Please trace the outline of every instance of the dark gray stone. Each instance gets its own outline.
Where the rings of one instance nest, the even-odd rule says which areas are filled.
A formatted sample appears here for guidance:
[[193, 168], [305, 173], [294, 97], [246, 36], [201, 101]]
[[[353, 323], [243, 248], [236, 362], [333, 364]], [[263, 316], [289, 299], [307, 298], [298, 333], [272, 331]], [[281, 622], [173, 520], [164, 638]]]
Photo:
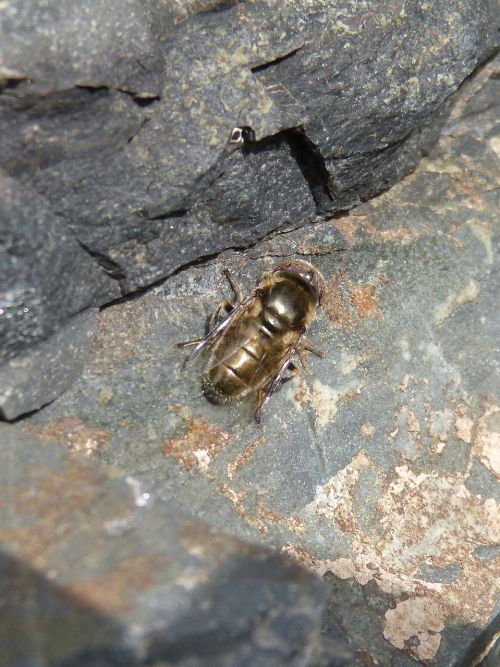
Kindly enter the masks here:
[[[222, 667], [263, 665], [279, 667], [313, 664], [323, 655], [319, 628], [327, 590], [320, 580], [284, 557], [227, 536], [192, 518], [173, 515], [168, 504], [148, 498], [133, 479], [75, 457], [53, 443], [44, 442], [9, 425], [0, 425], [1, 487], [11, 489], [11, 499], [4, 508], [1, 525], [0, 588], [2, 595], [2, 619], [0, 623], [0, 667], [29, 664], [38, 667], [103, 667], [159, 665]], [[353, 665], [353, 652], [339, 645], [330, 655], [330, 665], [340, 667]]]
[[[76, 314], [88, 307], [116, 297], [120, 294], [115, 281], [90, 258], [61, 218], [53, 212], [46, 199], [0, 171], [0, 277], [0, 363], [48, 338]], [[34, 375], [33, 380], [40, 382], [44, 378]], [[54, 340], [50, 345], [54, 348], [58, 344]]]
[[[0, 281], [21, 296], [31, 313], [30, 331], [13, 335], [1, 354], [14, 354], [59, 327], [78, 310], [92, 303], [101, 304], [150, 284], [195, 261], [229, 248], [245, 247], [274, 230], [294, 227], [348, 208], [375, 195], [412, 170], [433, 141], [448, 108], [447, 101], [465, 79], [496, 47], [494, 4], [476, 0], [413, 2], [305, 2], [288, 3], [278, 11], [264, 2], [236, 3], [214, 0], [169, 3], [95, 0], [84, 5], [74, 1], [40, 3], [18, 0], [2, 10], [0, 42], [0, 164], [14, 180], [24, 207], [1, 211], [3, 233], [9, 237], [28, 220], [39, 220], [40, 196], [44, 198], [42, 227], [46, 234], [56, 218], [61, 242], [56, 254], [76, 267], [72, 276], [63, 271], [58, 289], [49, 289], [42, 304], [37, 306], [38, 293], [27, 293], [25, 266], [13, 267], [10, 259], [0, 265]], [[253, 127], [257, 141], [231, 151], [226, 143], [233, 126], [241, 124]], [[31, 253], [32, 274], [45, 275], [55, 255], [48, 246]], [[71, 260], [65, 241], [72, 235], [80, 245], [80, 256]], [[2, 181], [2, 200], [14, 186]]]
[[[72, 385], [79, 376], [92, 355], [92, 343], [96, 328], [97, 309], [88, 309], [69, 320], [52, 336], [47, 340], [39, 342], [24, 353], [0, 365], [0, 417], [11, 421], [20, 415], [40, 408], [53, 400]], [[22, 319], [22, 313], [18, 319]]]

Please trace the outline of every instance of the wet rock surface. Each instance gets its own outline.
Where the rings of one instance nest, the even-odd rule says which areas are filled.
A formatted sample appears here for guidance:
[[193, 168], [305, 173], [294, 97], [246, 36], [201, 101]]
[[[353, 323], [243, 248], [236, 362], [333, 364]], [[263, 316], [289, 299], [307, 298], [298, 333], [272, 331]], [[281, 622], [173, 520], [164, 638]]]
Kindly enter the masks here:
[[[201, 266], [191, 267], [148, 291], [100, 311], [94, 353], [79, 382], [45, 409], [15, 425], [4, 425], [0, 437], [6, 460], [3, 507], [9, 520], [1, 540], [6, 554], [41, 579], [36, 585], [59, 591], [76, 615], [83, 599], [89, 614], [87, 644], [103, 646], [93, 614], [102, 612], [117, 631], [108, 635], [103, 664], [119, 664], [117, 651], [135, 650], [146, 637], [145, 663], [224, 665], [295, 664], [322, 665], [464, 665], [491, 636], [498, 597], [499, 535], [498, 449], [500, 433], [498, 220], [500, 207], [499, 60], [490, 62], [462, 88], [439, 142], [413, 173], [382, 195], [342, 215], [266, 239], [245, 252], [229, 251]], [[222, 271], [227, 266], [249, 292], [263, 272], [285, 257], [303, 257], [313, 262], [327, 279], [328, 293], [308, 336], [326, 357], [309, 359], [309, 371], [285, 384], [268, 402], [260, 426], [247, 419], [244, 406], [213, 406], [203, 398], [197, 374], [183, 368], [183, 353], [172, 344], [202, 335], [207, 319], [222, 298], [234, 298]], [[51, 664], [54, 637], [40, 624], [36, 628], [39, 665]], [[14, 602], [32, 622], [48, 602], [39, 593]], [[169, 646], [153, 653], [154, 640], [168, 626]], [[278, 557], [278, 553], [324, 579], [313, 580]], [[187, 544], [181, 536], [186, 523], [193, 526]], [[56, 510], [42, 503], [61, 494]], [[134, 479], [135, 496], [121, 475]], [[67, 649], [80, 665], [77, 645]], [[87, 469], [97, 478], [86, 482]]]
[[[383, 190], [411, 171], [437, 136], [451, 96], [476, 66], [493, 52], [496, 37], [494, 3], [465, 0], [420, 2], [293, 2], [277, 8], [270, 2], [235, 3], [213, 0], [174, 3], [93, 1], [38, 4], [20, 0], [2, 8], [0, 44], [0, 148], [3, 246], [0, 257], [1, 299], [0, 338], [3, 358], [15, 356], [50, 335], [83, 308], [99, 305], [148, 285], [199, 259], [227, 249], [248, 247], [273, 230], [291, 228], [348, 209]], [[30, 267], [19, 256], [18, 228], [28, 225], [58, 232], [53, 250], [29, 249]], [[253, 127], [256, 141], [235, 149], [226, 143], [235, 124]], [[63, 265], [48, 267], [55, 252]], [[48, 290], [54, 275], [61, 277], [57, 288]]]

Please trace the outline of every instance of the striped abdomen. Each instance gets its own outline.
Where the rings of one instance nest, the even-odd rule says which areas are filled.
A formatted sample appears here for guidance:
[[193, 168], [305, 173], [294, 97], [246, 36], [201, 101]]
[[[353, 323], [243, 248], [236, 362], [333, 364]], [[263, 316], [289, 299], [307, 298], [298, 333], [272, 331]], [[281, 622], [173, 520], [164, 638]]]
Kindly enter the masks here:
[[284, 354], [292, 339], [296, 338], [296, 333], [290, 330], [289, 325], [274, 308], [263, 306], [261, 302], [258, 314], [241, 319], [234, 327], [229, 329], [213, 351], [207, 370], [202, 379], [203, 391], [209, 400], [220, 403], [237, 400], [261, 388], [280, 368]]

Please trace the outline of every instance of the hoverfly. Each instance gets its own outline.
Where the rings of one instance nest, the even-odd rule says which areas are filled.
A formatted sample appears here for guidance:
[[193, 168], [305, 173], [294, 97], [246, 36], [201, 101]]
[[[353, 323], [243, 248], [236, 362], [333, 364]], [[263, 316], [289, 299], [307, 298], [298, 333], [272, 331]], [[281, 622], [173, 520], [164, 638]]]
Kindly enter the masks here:
[[225, 273], [238, 300], [237, 306], [225, 301], [221, 303], [212, 318], [209, 333], [203, 338], [180, 343], [180, 347], [195, 346], [187, 363], [193, 362], [203, 354], [208, 358], [201, 379], [202, 390], [207, 399], [214, 403], [222, 404], [250, 397], [255, 401], [254, 413], [257, 418], [273, 392], [284, 381], [287, 370], [295, 374], [298, 370], [292, 361], [296, 353], [304, 367], [303, 353], [309, 351], [319, 356], [324, 355], [315, 349], [305, 337], [305, 333], [321, 303], [325, 288], [324, 280], [320, 272], [307, 262], [298, 259], [277, 265], [272, 271], [264, 274], [261, 281], [250, 296], [243, 298], [240, 288], [226, 269]]

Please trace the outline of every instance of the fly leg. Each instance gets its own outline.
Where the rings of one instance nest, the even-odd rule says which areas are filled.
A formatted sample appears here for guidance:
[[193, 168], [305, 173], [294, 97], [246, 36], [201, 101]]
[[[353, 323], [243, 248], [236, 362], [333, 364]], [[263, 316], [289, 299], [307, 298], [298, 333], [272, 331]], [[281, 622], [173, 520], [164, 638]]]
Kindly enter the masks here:
[[310, 352], [321, 358], [322, 358], [326, 355], [323, 351], [319, 350], [312, 345], [306, 338], [302, 338], [301, 344], [300, 346], [301, 350]]
[[230, 273], [229, 269], [224, 268], [224, 273], [237, 299], [237, 302], [240, 303], [243, 301], [243, 296], [241, 287], [234, 277]]
[[[208, 329], [209, 333], [221, 320], [223, 311], [227, 314], [231, 312], [234, 308], [233, 304], [225, 300], [220, 303], [217, 309], [209, 319]], [[180, 348], [184, 348], [194, 346], [200, 344], [205, 341], [206, 337], [198, 338], [183, 342], [177, 343], [176, 342], [175, 347]]]
[[[236, 307], [229, 300], [224, 300], [219, 303], [218, 308], [211, 317], [209, 321], [209, 332], [223, 319], [223, 313], [228, 314]], [[240, 303], [243, 299], [241, 287], [238, 283], [232, 276], [230, 272], [227, 268], [224, 268], [224, 273], [236, 297], [238, 303]]]
[[197, 339], [193, 339], [188, 341], [176, 343], [175, 346], [177, 348], [183, 348], [190, 347], [196, 345], [200, 343], [204, 340], [204, 338], [201, 338]]
[[234, 305], [227, 300], [223, 300], [219, 305], [215, 312], [210, 318], [208, 328], [210, 332], [223, 318], [222, 313], [223, 315], [224, 310], [227, 315], [234, 309]]
[[290, 374], [286, 377], [282, 378], [281, 383], [282, 384], [291, 380], [300, 375], [300, 370], [292, 361], [288, 366], [287, 370]]
[[303, 338], [297, 350], [298, 355], [302, 368], [307, 372], [309, 372], [309, 368], [306, 359], [305, 353], [310, 352], [321, 358], [325, 356], [324, 352], [315, 348], [307, 339]]

